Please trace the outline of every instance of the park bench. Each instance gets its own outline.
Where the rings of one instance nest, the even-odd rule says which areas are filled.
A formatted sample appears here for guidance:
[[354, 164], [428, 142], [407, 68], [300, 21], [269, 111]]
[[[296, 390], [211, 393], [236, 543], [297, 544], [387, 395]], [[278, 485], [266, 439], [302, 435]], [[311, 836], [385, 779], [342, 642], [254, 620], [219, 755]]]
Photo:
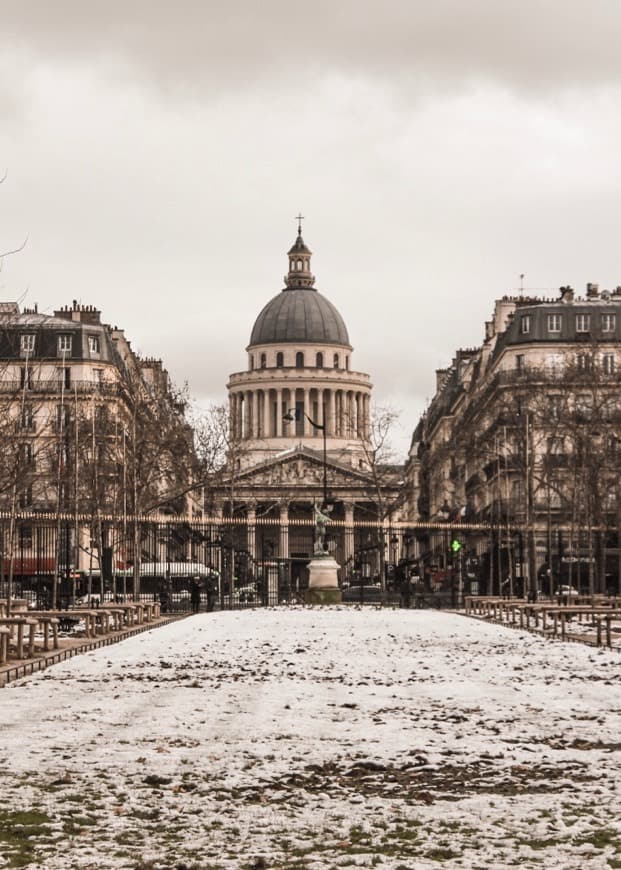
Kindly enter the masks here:
[[5, 664], [7, 660], [8, 656], [8, 644], [10, 633], [10, 629], [8, 626], [0, 625], [0, 665]]
[[9, 645], [14, 644], [16, 648], [16, 654], [18, 658], [24, 658], [24, 642], [25, 632], [28, 631], [27, 642], [27, 647], [28, 657], [34, 656], [35, 642], [35, 632], [38, 625], [38, 619], [27, 616], [16, 616], [6, 617], [0, 617], [0, 626], [4, 626], [9, 628], [9, 632], [8, 641]]

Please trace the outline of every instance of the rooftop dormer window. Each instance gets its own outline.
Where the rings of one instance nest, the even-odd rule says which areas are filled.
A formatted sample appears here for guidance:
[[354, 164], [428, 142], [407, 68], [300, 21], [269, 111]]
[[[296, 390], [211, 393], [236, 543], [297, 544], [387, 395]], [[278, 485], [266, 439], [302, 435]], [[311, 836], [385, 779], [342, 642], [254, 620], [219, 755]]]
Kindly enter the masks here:
[[588, 333], [590, 330], [590, 314], [576, 314], [576, 333]]
[[521, 334], [530, 334], [530, 315], [525, 315], [521, 317], [520, 326], [520, 330]]
[[58, 354], [64, 354], [71, 353], [72, 349], [72, 335], [58, 335]]
[[88, 346], [89, 354], [95, 355], [100, 353], [100, 349], [99, 336], [95, 335], [88, 335]]
[[601, 315], [601, 325], [602, 333], [611, 333], [615, 332], [616, 326], [616, 317], [614, 313], [605, 313]]
[[35, 349], [35, 334], [22, 334], [20, 337], [20, 352], [25, 353], [32, 354]]

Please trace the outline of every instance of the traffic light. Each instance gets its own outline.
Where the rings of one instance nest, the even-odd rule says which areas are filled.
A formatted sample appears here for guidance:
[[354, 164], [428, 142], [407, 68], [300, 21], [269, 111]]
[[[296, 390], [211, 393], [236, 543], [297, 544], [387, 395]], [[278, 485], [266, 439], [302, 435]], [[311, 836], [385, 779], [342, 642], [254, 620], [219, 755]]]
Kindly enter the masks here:
[[462, 547], [461, 542], [457, 539], [453, 539], [450, 544], [450, 548], [453, 554], [458, 554]]

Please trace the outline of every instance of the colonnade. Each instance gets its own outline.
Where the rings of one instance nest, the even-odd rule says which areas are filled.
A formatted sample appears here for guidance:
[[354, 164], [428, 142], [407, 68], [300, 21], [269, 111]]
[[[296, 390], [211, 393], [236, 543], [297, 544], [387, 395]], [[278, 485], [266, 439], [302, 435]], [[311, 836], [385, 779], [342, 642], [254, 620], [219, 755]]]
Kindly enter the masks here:
[[[247, 440], [264, 438], [300, 436], [307, 437], [322, 437], [323, 431], [312, 425], [311, 420], [321, 426], [325, 425], [327, 438], [368, 438], [370, 434], [370, 392], [343, 388], [342, 389], [314, 388], [275, 388], [269, 389], [235, 390], [230, 393], [230, 415], [235, 437]], [[297, 418], [290, 421], [282, 419], [290, 412], [297, 412], [289, 416]]]

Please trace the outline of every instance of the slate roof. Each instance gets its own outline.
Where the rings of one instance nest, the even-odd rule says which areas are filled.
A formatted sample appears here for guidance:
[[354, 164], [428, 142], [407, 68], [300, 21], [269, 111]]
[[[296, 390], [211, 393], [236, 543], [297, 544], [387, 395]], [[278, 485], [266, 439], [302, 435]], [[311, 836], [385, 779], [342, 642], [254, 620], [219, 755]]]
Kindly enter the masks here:
[[271, 300], [258, 315], [251, 333], [250, 346], [270, 343], [286, 343], [307, 342], [350, 346], [348, 332], [342, 317], [334, 305], [324, 296], [312, 287], [286, 288]]

